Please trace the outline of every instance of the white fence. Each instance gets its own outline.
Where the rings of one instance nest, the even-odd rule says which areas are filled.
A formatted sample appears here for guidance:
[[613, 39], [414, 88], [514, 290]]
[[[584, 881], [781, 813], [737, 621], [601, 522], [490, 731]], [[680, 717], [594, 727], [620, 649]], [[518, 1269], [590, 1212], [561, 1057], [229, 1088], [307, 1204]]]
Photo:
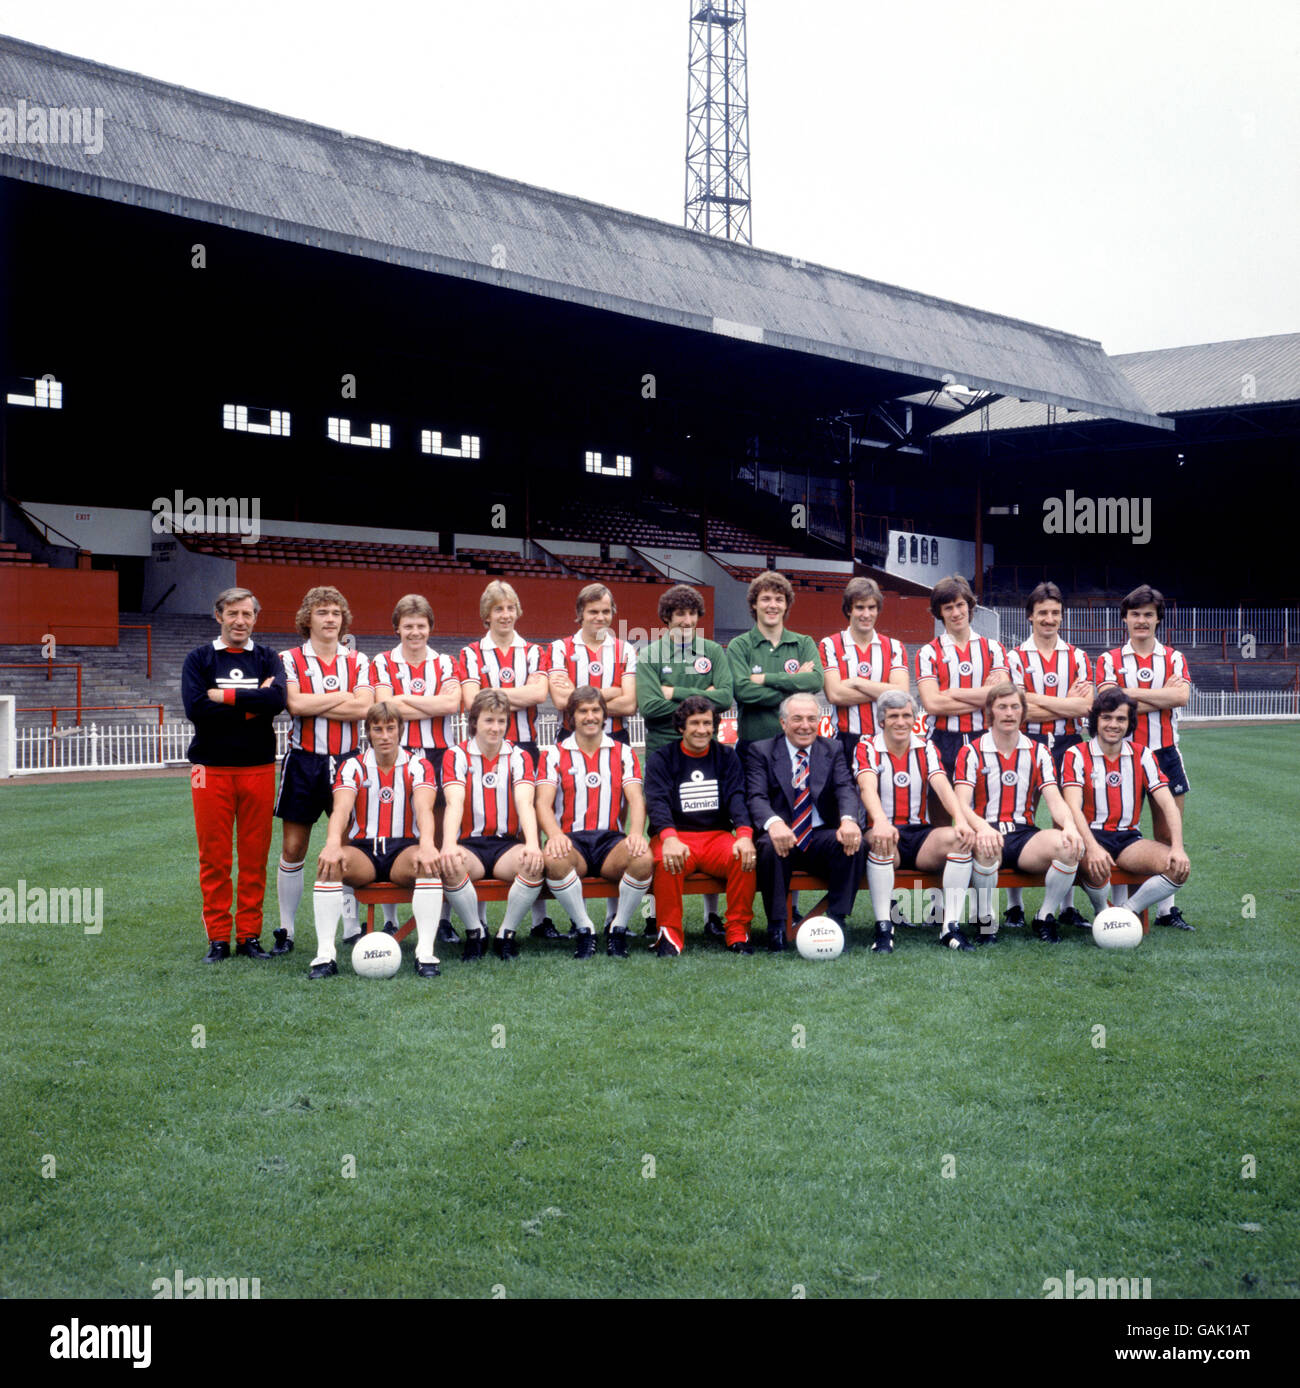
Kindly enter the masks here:
[[[1281, 645], [1285, 648], [1300, 639], [1300, 609], [1227, 607], [1170, 607], [1158, 635], [1162, 643], [1185, 651], [1216, 648], [1222, 653], [1226, 649], [1228, 659], [1240, 658], [1243, 651], [1258, 646]], [[1061, 634], [1068, 643], [1095, 649], [1110, 649], [1124, 644], [1128, 637], [1117, 606], [1072, 608], [1066, 604]], [[1030, 637], [1029, 623], [1023, 607], [993, 606], [1000, 620], [1001, 640], [1005, 646], [1018, 645]]]
[[1207, 691], [1193, 690], [1191, 700], [1183, 712], [1183, 719], [1261, 719], [1300, 718], [1300, 693], [1293, 690]]

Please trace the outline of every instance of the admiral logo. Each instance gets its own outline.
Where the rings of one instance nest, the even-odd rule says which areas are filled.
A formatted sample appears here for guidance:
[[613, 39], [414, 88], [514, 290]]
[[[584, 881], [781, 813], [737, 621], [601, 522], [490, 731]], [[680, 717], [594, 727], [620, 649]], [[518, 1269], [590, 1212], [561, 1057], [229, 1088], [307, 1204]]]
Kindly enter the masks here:
[[763, 673], [761, 665], [754, 665], [751, 669], [751, 674], [758, 674]]
[[241, 680], [243, 679], [243, 672], [241, 668], [235, 667], [230, 670], [228, 678], [232, 681]]

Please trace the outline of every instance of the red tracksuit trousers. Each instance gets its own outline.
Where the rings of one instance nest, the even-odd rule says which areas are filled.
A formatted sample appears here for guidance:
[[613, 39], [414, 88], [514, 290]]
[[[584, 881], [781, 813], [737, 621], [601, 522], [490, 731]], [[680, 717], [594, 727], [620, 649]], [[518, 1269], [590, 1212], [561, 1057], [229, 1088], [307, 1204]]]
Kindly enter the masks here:
[[191, 768], [192, 795], [199, 852], [204, 927], [210, 940], [229, 941], [231, 930], [232, 884], [232, 843], [238, 850], [238, 888], [234, 922], [237, 943], [261, 936], [268, 857], [271, 842], [275, 781], [275, 764], [248, 767], [196, 766]]
[[[703, 872], [726, 883], [726, 942], [728, 946], [746, 941], [753, 914], [753, 904], [756, 888], [756, 872], [743, 870], [734, 854], [735, 836], [724, 831], [693, 832], [683, 831], [675, 834], [691, 852], [686, 867], [687, 872]], [[666, 872], [662, 864], [663, 851], [661, 838], [656, 836], [653, 847], [656, 865], [653, 886], [657, 923], [669, 936], [679, 951], [685, 946], [682, 922], [683, 875]]]

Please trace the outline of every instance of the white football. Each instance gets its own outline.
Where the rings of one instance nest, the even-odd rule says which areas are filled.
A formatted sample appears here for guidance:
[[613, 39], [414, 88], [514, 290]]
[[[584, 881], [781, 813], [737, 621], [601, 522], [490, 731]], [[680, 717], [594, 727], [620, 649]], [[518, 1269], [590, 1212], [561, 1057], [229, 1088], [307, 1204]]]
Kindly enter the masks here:
[[382, 931], [363, 934], [352, 948], [352, 967], [358, 975], [374, 978], [389, 978], [397, 974], [401, 965], [401, 951], [397, 939]]
[[1092, 932], [1095, 943], [1101, 947], [1111, 949], [1129, 949], [1140, 945], [1143, 939], [1142, 923], [1138, 916], [1124, 907], [1109, 907], [1097, 913], [1092, 924]]
[[796, 948], [802, 957], [809, 960], [831, 960], [840, 956], [844, 947], [844, 938], [840, 926], [831, 918], [823, 915], [809, 918], [800, 925], [796, 937]]

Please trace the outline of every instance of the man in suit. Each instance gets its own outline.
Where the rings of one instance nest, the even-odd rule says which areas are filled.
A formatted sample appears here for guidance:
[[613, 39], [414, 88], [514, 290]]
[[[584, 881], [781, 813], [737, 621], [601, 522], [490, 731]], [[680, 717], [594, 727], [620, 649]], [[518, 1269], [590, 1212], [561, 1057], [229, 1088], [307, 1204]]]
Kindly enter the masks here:
[[812, 694], [796, 693], [787, 697], [780, 706], [781, 736], [752, 743], [746, 768], [748, 804], [758, 839], [757, 878], [766, 913], [769, 951], [785, 949], [790, 875], [799, 868], [829, 881], [828, 914], [845, 930], [862, 874], [860, 804], [838, 743], [818, 737], [820, 706]]

